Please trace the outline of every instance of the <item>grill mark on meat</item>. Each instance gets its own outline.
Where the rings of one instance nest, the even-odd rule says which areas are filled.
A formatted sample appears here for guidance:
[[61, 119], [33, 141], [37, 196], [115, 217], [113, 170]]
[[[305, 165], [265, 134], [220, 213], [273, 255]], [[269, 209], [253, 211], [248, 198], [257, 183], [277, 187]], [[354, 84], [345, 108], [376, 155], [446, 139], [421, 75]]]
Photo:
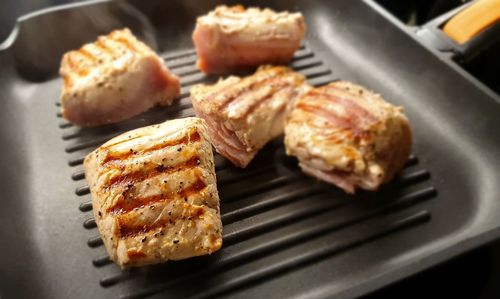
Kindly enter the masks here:
[[217, 102], [215, 98], [221, 94], [225, 94], [228, 95], [224, 98], [224, 102], [220, 105], [219, 109], [223, 110], [231, 103], [238, 98], [250, 92], [252, 92], [256, 85], [260, 83], [265, 80], [274, 79], [273, 77], [263, 76], [261, 78], [255, 79], [248, 84], [248, 80], [242, 80], [226, 89], [221, 88], [211, 94], [207, 95], [206, 100], [208, 102]]
[[197, 193], [203, 190], [207, 187], [206, 183], [201, 179], [199, 175], [198, 174], [196, 181], [192, 184], [186, 188], [182, 189], [176, 193], [182, 198], [185, 198]]
[[128, 250], [127, 253], [128, 258], [131, 260], [136, 260], [138, 259], [147, 257], [147, 256], [144, 252], [135, 250]]
[[[289, 87], [286, 89], [290, 89], [293, 87], [290, 87], [288, 82], [279, 82], [274, 84], [271, 88], [272, 89], [269, 93], [269, 94], [263, 96], [259, 99], [255, 100], [254, 101], [247, 109], [243, 115], [244, 118], [256, 110], [265, 103], [273, 99], [277, 92], [282, 88]], [[272, 80], [271, 82], [267, 84], [273, 84]]]
[[157, 144], [143, 151], [146, 152], [162, 149], [166, 147], [181, 144], [183, 144], [200, 141], [200, 136], [198, 132], [199, 131], [194, 131], [187, 135], [186, 135], [176, 143], [175, 141], [171, 142], [168, 142]]
[[[324, 139], [337, 143], [345, 142], [345, 141], [349, 136], [345, 133], [350, 132], [343, 128], [339, 128], [338, 130], [332, 131], [325, 130], [326, 126], [321, 125], [317, 125], [312, 122], [308, 122], [307, 126], [311, 129], [314, 130], [314, 134], [320, 136], [324, 137]], [[293, 124], [300, 125], [304, 123], [303, 119], [299, 121], [293, 119], [288, 121], [289, 124]], [[362, 133], [360, 133], [360, 136], [366, 136]]]
[[[74, 56], [74, 52], [69, 52], [71, 53], [68, 53], [63, 56], [66, 61], [69, 68], [71, 70], [75, 69], [75, 64], [73, 60]], [[64, 78], [69, 77], [70, 73], [69, 75], [68, 72], [64, 71], [65, 72], [61, 74]], [[62, 71], [64, 70], [62, 69], [61, 69]]]
[[[233, 89], [237, 89], [235, 90], [238, 91], [237, 87], [241, 84], [242, 80], [240, 80], [236, 83], [231, 85], [225, 89], [223, 88], [216, 88], [218, 89], [210, 88], [209, 86], [201, 84], [199, 85], [194, 86], [193, 89], [195, 89], [198, 87], [202, 89], [206, 89], [204, 88], [210, 89], [210, 91], [204, 91], [203, 100], [207, 102], [214, 101], [217, 96], [224, 93], [229, 94], [230, 94]], [[230, 98], [225, 96], [224, 100], [230, 100]], [[193, 94], [193, 91], [191, 91], [191, 94]]]
[[107, 212], [113, 215], [119, 215], [128, 213], [135, 209], [140, 209], [144, 207], [149, 206], [154, 203], [162, 202], [168, 200], [172, 200], [178, 198], [185, 198], [196, 193], [200, 192], [206, 188], [207, 184], [202, 180], [198, 170], [196, 173], [196, 181], [190, 185], [185, 188], [175, 191], [170, 190], [161, 194], [140, 198], [131, 198], [127, 199], [126, 191], [123, 193], [125, 194], [123, 198], [119, 200], [112, 206], [107, 209]]
[[216, 245], [218, 243], [219, 239], [219, 237], [218, 236], [214, 234], [210, 234], [209, 239], [209, 241], [212, 246], [212, 247]]
[[96, 57], [91, 53], [84, 48], [82, 47], [77, 51], [80, 55], [84, 57], [88, 60], [94, 63], [96, 61]]
[[[221, 109], [226, 106], [235, 99], [241, 94], [245, 91], [245, 88], [238, 88], [241, 83], [241, 81], [226, 89], [223, 88], [209, 94], [207, 96], [205, 99], [206, 102], [217, 102], [216, 99], [220, 94], [225, 94], [227, 95], [224, 97], [224, 101], [225, 102], [221, 103], [220, 109]], [[235, 96], [231, 93], [236, 92]], [[233, 89], [237, 89], [234, 92]]]
[[[134, 155], [142, 155], [154, 151], [177, 145], [200, 141], [201, 137], [197, 131], [195, 131], [185, 135], [181, 138], [176, 140], [168, 140], [158, 144], [156, 144], [150, 147], [136, 152], [132, 151], [119, 152], [119, 153], [110, 151], [102, 163], [104, 165], [112, 161], [119, 160], [125, 160]], [[125, 140], [122, 142], [129, 141], [130, 140]]]
[[[255, 80], [245, 87], [241, 88], [238, 92], [234, 97], [229, 97], [229, 99], [224, 102], [220, 107], [220, 110], [226, 110], [231, 103], [235, 102], [243, 97], [249, 94], [254, 93], [259, 89], [266, 84], [272, 84], [274, 80], [275, 81], [281, 80], [277, 75], [276, 73], [276, 77], [272, 76], [263, 76], [263, 78], [258, 78], [261, 80]], [[221, 92], [225, 92], [223, 89]]]
[[137, 48], [132, 45], [128, 39], [121, 37], [116, 38], [113, 34], [112, 36], [111, 36], [113, 40], [121, 44], [131, 51], [136, 52], [140, 52]]
[[94, 45], [110, 55], [112, 58], [114, 53], [115, 52], [113, 48], [108, 47], [104, 39], [100, 38], [94, 43]]
[[[76, 75], [81, 77], [85, 76], [89, 73], [89, 69], [88, 64], [93, 64], [96, 59], [94, 55], [83, 48], [80, 48], [79, 50], [68, 53], [66, 57], [67, 64], [72, 71], [76, 73]], [[68, 85], [70, 84], [71, 80], [69, 80], [72, 75], [68, 74], [63, 76]]]
[[116, 143], [109, 144], [105, 146], [101, 147], [102, 148], [106, 149], [123, 143], [128, 142], [132, 140], [134, 140], [146, 136], [144, 135], [136, 135], [136, 136], [119, 141], [115, 142]]
[[[324, 92], [332, 88], [345, 94], [346, 90], [338, 88], [332, 85], [329, 85], [324, 88], [314, 90], [314, 89], [309, 92], [304, 100], [297, 105], [303, 110], [320, 116], [330, 121], [334, 125], [338, 126], [344, 129], [351, 130], [355, 136], [365, 136], [366, 134], [367, 122], [374, 124], [380, 120], [363, 107], [356, 103], [353, 97], [340, 96], [337, 94], [333, 94], [326, 92]], [[318, 106], [310, 104], [309, 97], [312, 97], [315, 103], [321, 100], [325, 100], [342, 106], [346, 111], [347, 116], [343, 117], [338, 115], [335, 111], [327, 110]]]
[[[325, 92], [320, 92], [313, 90], [310, 93], [311, 95], [322, 96], [327, 100], [341, 105], [350, 113], [351, 113], [360, 119], [364, 119], [370, 122], [376, 122], [379, 120], [375, 116], [363, 107], [355, 102], [354, 97], [347, 97], [341, 96], [337, 94], [333, 94]], [[345, 93], [347, 91], [345, 89], [341, 89], [333, 85], [328, 85], [326, 88], [327, 90], [334, 89]]]
[[172, 166], [166, 167], [162, 165], [158, 165], [151, 169], [145, 170], [147, 171], [142, 170], [134, 172], [124, 175], [120, 176], [116, 176], [109, 180], [106, 185], [106, 189], [118, 185], [127, 185], [134, 184], [159, 175], [162, 174], [169, 174], [183, 170], [187, 169], [194, 168], [200, 164], [200, 160], [199, 156], [195, 155], [188, 160], [182, 163]]
[[72, 85], [73, 85], [73, 81], [70, 76], [63, 76], [64, 85], [68, 87]]
[[173, 199], [173, 192], [168, 192], [163, 194], [159, 194], [152, 196], [140, 198], [125, 199], [121, 199], [114, 205], [107, 209], [107, 212], [112, 215], [119, 215], [128, 213], [135, 209], [140, 209], [146, 206], [169, 199]]
[[166, 219], [161, 219], [152, 224], [146, 224], [132, 225], [128, 224], [126, 220], [118, 219], [119, 234], [122, 239], [146, 233], [153, 230], [171, 225], [175, 225], [176, 221], [181, 220], [183, 221], [188, 220], [195, 221], [200, 218], [205, 214], [205, 209], [200, 206], [195, 206], [188, 204], [184, 204], [184, 211], [187, 211], [187, 215], [177, 216], [179, 217], [173, 217]]
[[350, 130], [355, 134], [362, 134], [365, 130], [357, 125], [360, 125], [352, 118], [340, 117], [334, 112], [324, 109], [324, 107], [320, 107], [315, 105], [307, 104], [303, 102], [297, 103], [297, 108], [323, 118], [330, 122], [332, 125], [341, 127], [341, 128]]

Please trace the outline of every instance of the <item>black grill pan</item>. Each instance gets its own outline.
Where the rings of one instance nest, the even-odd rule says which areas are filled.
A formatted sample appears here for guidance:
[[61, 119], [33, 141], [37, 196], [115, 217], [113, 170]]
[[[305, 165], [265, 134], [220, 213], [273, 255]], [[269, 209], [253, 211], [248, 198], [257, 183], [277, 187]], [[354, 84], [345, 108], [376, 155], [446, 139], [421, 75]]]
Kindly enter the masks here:
[[[127, 130], [175, 118], [194, 115], [188, 95], [191, 85], [202, 82], [214, 82], [218, 77], [202, 75], [195, 67], [196, 56], [190, 40], [196, 16], [205, 13], [219, 3], [214, 1], [150, 1], [120, 2], [97, 1], [45, 10], [23, 17], [7, 41], [0, 45], [0, 132], [3, 146], [0, 157], [1, 173], [0, 246], [0, 297], [5, 298], [110, 298], [141, 298], [147, 296], [162, 298], [199, 298], [220, 297], [251, 298], [285, 298], [356, 297], [411, 275], [497, 238], [500, 234], [499, 169], [499, 98], [463, 72], [420, 44], [409, 32], [369, 1], [263, 1], [250, 4], [303, 11], [308, 25], [308, 36], [291, 63], [292, 67], [307, 76], [312, 84], [321, 85], [340, 78], [354, 81], [380, 93], [391, 102], [405, 107], [414, 129], [414, 152], [399, 177], [376, 193], [360, 192], [352, 198], [338, 189], [302, 175], [293, 159], [285, 156], [282, 141], [278, 139], [264, 148], [246, 171], [236, 169], [221, 157], [215, 156], [224, 232], [224, 248], [210, 256], [123, 271], [109, 261], [92, 217], [89, 191], [82, 168], [82, 157], [107, 140]], [[61, 53], [94, 39], [98, 35], [126, 25], [144, 40], [159, 51], [172, 71], [181, 77], [182, 98], [169, 108], [156, 108], [125, 122], [96, 128], [80, 129], [61, 118], [58, 97], [62, 81], [56, 76]]]

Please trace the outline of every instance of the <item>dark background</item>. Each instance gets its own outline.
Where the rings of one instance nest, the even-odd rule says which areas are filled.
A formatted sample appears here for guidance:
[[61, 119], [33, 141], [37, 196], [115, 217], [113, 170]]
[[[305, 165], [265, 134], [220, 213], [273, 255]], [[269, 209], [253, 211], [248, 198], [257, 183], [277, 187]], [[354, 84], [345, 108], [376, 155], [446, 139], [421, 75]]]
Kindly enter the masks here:
[[[365, 299], [394, 298], [475, 298], [481, 299], [500, 298], [500, 285], [496, 284], [500, 281], [500, 241], [491, 245], [481, 248], [427, 271], [378, 291], [365, 297]], [[7, 38], [15, 24], [16, 18], [24, 14], [46, 7], [78, 1], [72, 0], [2, 0], [0, 4], [0, 42]], [[383, 4], [392, 8], [393, 12], [405, 16], [413, 25], [422, 23], [454, 6], [449, 2], [460, 3], [464, 1], [449, 1], [445, 4], [440, 1], [411, 1], [389, 0], [378, 0]]]

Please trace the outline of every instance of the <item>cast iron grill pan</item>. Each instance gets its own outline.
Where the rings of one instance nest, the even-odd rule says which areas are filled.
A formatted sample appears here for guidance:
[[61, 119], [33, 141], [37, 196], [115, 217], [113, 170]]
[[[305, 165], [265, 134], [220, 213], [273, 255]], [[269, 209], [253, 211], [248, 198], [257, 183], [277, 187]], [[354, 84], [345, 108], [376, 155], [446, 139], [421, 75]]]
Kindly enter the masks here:
[[[353, 248], [430, 220], [431, 214], [424, 208], [408, 213], [405, 209], [436, 196], [437, 191], [430, 180], [430, 173], [418, 161], [417, 156], [411, 155], [402, 173], [391, 183], [383, 187], [381, 192], [388, 201], [368, 208], [362, 206], [373, 194], [363, 192], [354, 198], [345, 194], [339, 189], [302, 175], [295, 159], [286, 157], [281, 137], [272, 142], [262, 150], [246, 170], [237, 169], [221, 156], [215, 155], [217, 180], [221, 201], [221, 215], [224, 226], [224, 245], [221, 251], [210, 256], [123, 271], [114, 265], [105, 252], [104, 247], [91, 212], [92, 206], [88, 187], [82, 167], [84, 155], [111, 138], [136, 127], [150, 125], [170, 119], [195, 116], [189, 97], [189, 89], [197, 83], [213, 83], [217, 77], [206, 75], [198, 71], [195, 65], [197, 57], [193, 49], [172, 53], [162, 55], [168, 67], [181, 78], [181, 97], [172, 107], [155, 108], [130, 120], [118, 124], [95, 128], [80, 128], [62, 119], [59, 125], [67, 145], [65, 150], [69, 155], [68, 164], [74, 171], [70, 178], [82, 184], [74, 191], [80, 201], [79, 210], [87, 216], [82, 225], [84, 229], [92, 230], [96, 235], [88, 239], [87, 244], [96, 257], [91, 261], [96, 268], [110, 267], [114, 268], [113, 274], [99, 278], [100, 287], [108, 288], [141, 280], [147, 281], [140, 288], [122, 294], [121, 298], [140, 298], [155, 294], [170, 294], [171, 289], [191, 289], [192, 282], [208, 276], [214, 276], [245, 264], [250, 264], [260, 259], [305, 242], [316, 244], [317, 239], [325, 236], [346, 233], [355, 235], [344, 239], [336, 240], [292, 258], [276, 259], [266, 266], [192, 294], [184, 294], [200, 298], [213, 297], [246, 287], [258, 287], [258, 282], [272, 278], [288, 271], [295, 271], [308, 264], [331, 257]], [[336, 79], [334, 75], [307, 45], [302, 45], [288, 66], [304, 75], [313, 86], [321, 86]], [[307, 221], [312, 223], [294, 232], [266, 241], [258, 241], [262, 234]], [[243, 250], [225, 250], [241, 243]], [[257, 245], [245, 246], [248, 239], [254, 239]], [[277, 211], [279, 215], [267, 215]], [[62, 117], [58, 108], [57, 117]], [[61, 106], [58, 100], [55, 106]]]
[[[308, 33], [304, 44], [290, 65], [308, 77], [311, 84], [322, 85], [340, 78], [358, 83], [383, 95], [388, 101], [404, 107], [412, 125], [414, 140], [413, 154], [397, 178], [377, 192], [361, 192], [349, 197], [339, 189], [303, 175], [297, 167], [297, 160], [285, 156], [281, 139], [270, 142], [244, 171], [237, 169], [220, 156], [215, 156], [224, 232], [224, 248], [213, 255], [122, 271], [109, 260], [92, 217], [90, 194], [85, 182], [82, 164], [84, 156], [106, 141], [122, 132], [171, 119], [193, 115], [189, 97], [190, 86], [202, 82], [215, 82], [219, 77], [200, 74], [194, 66], [196, 58], [190, 37], [196, 17], [212, 9], [217, 1], [99, 1], [31, 14], [22, 18], [8, 42], [0, 45], [0, 133], [3, 143], [0, 156], [0, 188], [2, 192], [0, 214], [0, 265], [0, 297], [75, 298], [141, 298], [147, 296], [162, 298], [201, 298], [214, 297], [251, 298], [350, 298], [359, 296], [414, 274], [500, 237], [500, 183], [500, 135], [496, 130], [500, 125], [500, 99], [455, 64], [422, 45], [412, 32], [371, 1], [285, 0], [257, 1], [249, 4], [281, 10], [301, 10], [307, 21]], [[80, 128], [62, 119], [57, 103], [62, 81], [56, 77], [61, 55], [100, 35], [126, 26], [150, 45], [157, 46], [169, 67], [182, 79], [182, 97], [170, 107], [154, 109], [121, 123], [94, 128]]]

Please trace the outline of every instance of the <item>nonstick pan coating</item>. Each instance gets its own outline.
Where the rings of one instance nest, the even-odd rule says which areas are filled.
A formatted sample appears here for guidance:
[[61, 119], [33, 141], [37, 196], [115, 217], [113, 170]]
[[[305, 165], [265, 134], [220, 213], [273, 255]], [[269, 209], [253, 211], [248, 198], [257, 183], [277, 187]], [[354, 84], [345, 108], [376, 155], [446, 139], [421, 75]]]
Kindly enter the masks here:
[[[238, 170], [217, 155], [216, 162], [224, 230], [224, 249], [210, 256], [123, 271], [109, 261], [91, 215], [90, 198], [82, 170], [82, 158], [101, 143], [125, 130], [193, 114], [189, 99], [189, 87], [200, 82], [212, 82], [218, 78], [200, 74], [194, 66], [195, 56], [190, 38], [196, 16], [205, 13], [219, 3], [214, 1], [166, 1], [94, 2], [47, 11], [22, 18], [10, 40], [0, 46], [0, 86], [2, 91], [0, 105], [0, 132], [2, 139], [0, 186], [2, 190], [0, 272], [2, 297], [77, 298], [141, 297], [148, 295], [165, 298], [227, 296], [240, 298], [295, 297], [355, 297], [389, 284], [497, 238], [500, 232], [499, 170], [500, 160], [499, 108], [498, 98], [421, 44], [391, 18], [372, 7], [371, 2], [342, 0], [334, 1], [274, 1], [251, 2], [276, 9], [301, 10], [308, 24], [308, 33], [291, 66], [308, 76], [312, 84], [319, 85], [341, 78], [359, 83], [381, 94], [390, 102], [404, 106], [413, 126], [414, 144], [413, 154], [405, 168], [395, 180], [376, 193], [360, 192], [354, 197], [300, 174], [294, 159], [285, 156], [281, 140], [277, 140], [266, 146], [246, 171]], [[128, 26], [140, 37], [158, 50], [172, 70], [182, 78], [182, 98], [171, 107], [154, 109], [125, 122], [97, 128], [81, 129], [62, 120], [57, 103], [62, 81], [56, 75], [62, 53], [113, 29]]]

